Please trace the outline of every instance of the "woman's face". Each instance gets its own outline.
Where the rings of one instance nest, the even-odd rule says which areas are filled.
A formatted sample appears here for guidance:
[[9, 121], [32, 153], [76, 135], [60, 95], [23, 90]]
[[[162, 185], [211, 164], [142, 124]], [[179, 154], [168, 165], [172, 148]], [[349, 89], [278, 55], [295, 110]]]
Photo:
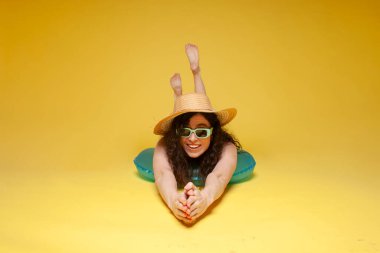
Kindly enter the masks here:
[[[189, 137], [180, 137], [180, 143], [182, 147], [189, 157], [194, 158], [196, 158], [202, 155], [209, 147], [211, 139], [211, 136], [210, 136], [206, 138], [198, 138], [196, 137], [195, 133], [191, 133]], [[207, 119], [201, 114], [198, 113], [191, 117], [187, 126], [186, 127], [193, 129], [193, 130], [197, 128], [211, 128], [211, 126]]]

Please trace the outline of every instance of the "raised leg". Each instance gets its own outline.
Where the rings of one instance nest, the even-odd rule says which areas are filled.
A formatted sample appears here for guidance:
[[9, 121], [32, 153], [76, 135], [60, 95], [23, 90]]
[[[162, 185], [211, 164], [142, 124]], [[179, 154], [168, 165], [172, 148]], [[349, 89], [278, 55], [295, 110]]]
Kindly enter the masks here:
[[181, 96], [182, 94], [182, 84], [180, 74], [176, 73], [171, 77], [170, 82], [171, 86], [174, 92], [175, 97]]
[[197, 46], [192, 44], [186, 44], [185, 48], [186, 54], [188, 58], [193, 75], [194, 79], [195, 91], [197, 93], [201, 93], [206, 94], [206, 90], [205, 89], [204, 84], [201, 78], [199, 63], [199, 55]]

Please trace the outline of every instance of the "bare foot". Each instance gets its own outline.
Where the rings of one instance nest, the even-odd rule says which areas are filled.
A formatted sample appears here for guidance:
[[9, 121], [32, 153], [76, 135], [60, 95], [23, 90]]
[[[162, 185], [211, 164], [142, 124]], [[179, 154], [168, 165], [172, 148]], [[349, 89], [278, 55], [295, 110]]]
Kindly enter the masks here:
[[181, 96], [182, 94], [182, 84], [180, 74], [176, 73], [171, 77], [170, 82], [171, 86], [173, 89], [175, 96]]
[[190, 44], [186, 44], [185, 47], [186, 54], [188, 58], [190, 63], [190, 67], [193, 72], [198, 72], [199, 70], [199, 60], [198, 49], [196, 45]]
[[205, 94], [206, 94], [206, 91], [201, 77], [199, 63], [199, 55], [198, 48], [196, 45], [190, 44], [186, 44], [185, 47], [186, 54], [190, 63], [190, 67], [192, 71], [194, 79], [195, 91], [196, 93]]

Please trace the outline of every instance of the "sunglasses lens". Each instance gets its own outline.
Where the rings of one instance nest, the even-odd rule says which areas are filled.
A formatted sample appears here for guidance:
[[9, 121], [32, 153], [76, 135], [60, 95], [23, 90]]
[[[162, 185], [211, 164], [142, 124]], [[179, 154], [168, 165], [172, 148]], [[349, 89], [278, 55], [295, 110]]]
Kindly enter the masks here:
[[190, 136], [191, 132], [190, 130], [186, 128], [183, 128], [178, 130], [179, 135], [183, 137], [187, 137]]
[[208, 134], [207, 130], [201, 129], [200, 130], [196, 130], [195, 132], [197, 137], [200, 138], [205, 138], [209, 135]]

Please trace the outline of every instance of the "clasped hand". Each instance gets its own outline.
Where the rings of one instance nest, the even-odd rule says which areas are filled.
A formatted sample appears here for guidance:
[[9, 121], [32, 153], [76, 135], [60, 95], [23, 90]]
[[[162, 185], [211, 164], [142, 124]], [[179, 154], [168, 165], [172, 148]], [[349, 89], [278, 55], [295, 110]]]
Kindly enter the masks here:
[[172, 206], [172, 210], [175, 216], [186, 223], [192, 223], [205, 212], [208, 207], [207, 198], [205, 195], [205, 193], [200, 190], [190, 181], [184, 188], [183, 192], [178, 193], [174, 199], [174, 202]]

